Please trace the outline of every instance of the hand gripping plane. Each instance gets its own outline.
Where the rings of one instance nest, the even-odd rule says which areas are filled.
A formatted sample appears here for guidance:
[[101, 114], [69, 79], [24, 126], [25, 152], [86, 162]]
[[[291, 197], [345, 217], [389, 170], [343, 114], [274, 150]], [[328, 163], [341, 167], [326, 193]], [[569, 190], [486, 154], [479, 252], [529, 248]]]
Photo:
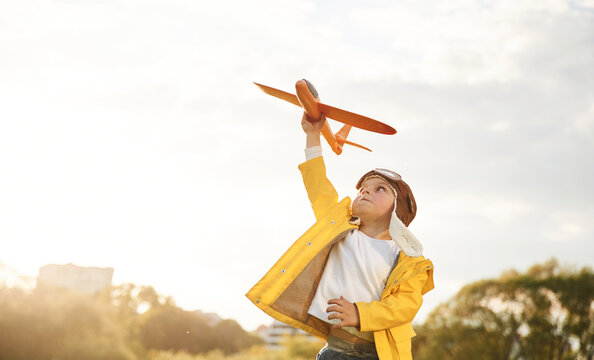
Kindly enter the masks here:
[[334, 152], [339, 156], [342, 152], [343, 145], [347, 144], [371, 151], [369, 148], [363, 146], [347, 140], [347, 137], [352, 126], [365, 130], [390, 135], [395, 134], [396, 130], [390, 126], [376, 120], [331, 106], [321, 103], [319, 96], [312, 83], [307, 80], [303, 79], [296, 82], [296, 95], [254, 82], [263, 92], [291, 103], [302, 108], [311, 122], [324, 121], [326, 117], [346, 124], [335, 135], [326, 121], [321, 131], [324, 137]]

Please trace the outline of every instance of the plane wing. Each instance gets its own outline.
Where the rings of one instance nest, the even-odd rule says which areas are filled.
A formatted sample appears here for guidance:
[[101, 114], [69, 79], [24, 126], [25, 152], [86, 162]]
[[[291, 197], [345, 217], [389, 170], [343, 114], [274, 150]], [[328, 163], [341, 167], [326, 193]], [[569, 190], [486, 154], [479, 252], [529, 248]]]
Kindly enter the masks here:
[[281, 99], [291, 103], [297, 106], [301, 107], [301, 105], [296, 95], [277, 89], [267, 86], [260, 84], [254, 82], [254, 84], [258, 86], [263, 92], [270, 95]]
[[379, 133], [391, 135], [396, 133], [396, 130], [390, 126], [370, 118], [337, 108], [321, 103], [319, 103], [320, 111], [327, 117], [340, 122], [362, 129]]
[[[374, 132], [391, 135], [396, 133], [395, 129], [388, 125], [370, 118], [321, 103], [319, 103], [320, 111], [327, 117], [340, 122], [362, 129]], [[254, 82], [264, 93], [281, 99], [300, 107], [302, 107], [296, 95], [287, 92]]]

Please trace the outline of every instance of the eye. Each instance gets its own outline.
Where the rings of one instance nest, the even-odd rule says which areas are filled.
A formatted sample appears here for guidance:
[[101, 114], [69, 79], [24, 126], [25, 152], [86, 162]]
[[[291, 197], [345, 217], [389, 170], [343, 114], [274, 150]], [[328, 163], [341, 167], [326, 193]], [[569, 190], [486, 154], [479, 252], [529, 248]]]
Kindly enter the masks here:
[[383, 186], [378, 186], [377, 191], [381, 190], [385, 191], [385, 187]]

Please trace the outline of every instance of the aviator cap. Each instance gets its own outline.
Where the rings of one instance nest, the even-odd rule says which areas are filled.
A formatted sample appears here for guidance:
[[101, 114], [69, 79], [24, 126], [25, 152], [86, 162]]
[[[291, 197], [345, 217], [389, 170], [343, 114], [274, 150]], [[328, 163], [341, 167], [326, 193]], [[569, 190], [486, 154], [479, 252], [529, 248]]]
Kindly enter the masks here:
[[363, 182], [370, 177], [379, 177], [385, 180], [396, 192], [396, 205], [395, 209], [397, 217], [403, 222], [405, 226], [409, 225], [415, 217], [417, 208], [415, 200], [411, 188], [402, 179], [400, 175], [390, 170], [378, 168], [370, 171], [363, 175], [356, 185], [356, 189], [359, 190]]

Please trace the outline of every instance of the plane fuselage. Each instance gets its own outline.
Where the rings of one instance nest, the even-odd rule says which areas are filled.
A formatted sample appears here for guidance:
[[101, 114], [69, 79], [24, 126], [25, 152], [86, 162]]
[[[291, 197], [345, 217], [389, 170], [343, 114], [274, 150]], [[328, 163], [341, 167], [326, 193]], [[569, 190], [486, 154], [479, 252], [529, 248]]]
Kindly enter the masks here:
[[[319, 95], [312, 83], [305, 79], [302, 79], [296, 82], [296, 95], [303, 109], [311, 120], [311, 122], [324, 121], [325, 118], [318, 105], [320, 101]], [[342, 144], [338, 142], [327, 121], [325, 122], [321, 132], [324, 137], [334, 152], [338, 155], [342, 152]]]

